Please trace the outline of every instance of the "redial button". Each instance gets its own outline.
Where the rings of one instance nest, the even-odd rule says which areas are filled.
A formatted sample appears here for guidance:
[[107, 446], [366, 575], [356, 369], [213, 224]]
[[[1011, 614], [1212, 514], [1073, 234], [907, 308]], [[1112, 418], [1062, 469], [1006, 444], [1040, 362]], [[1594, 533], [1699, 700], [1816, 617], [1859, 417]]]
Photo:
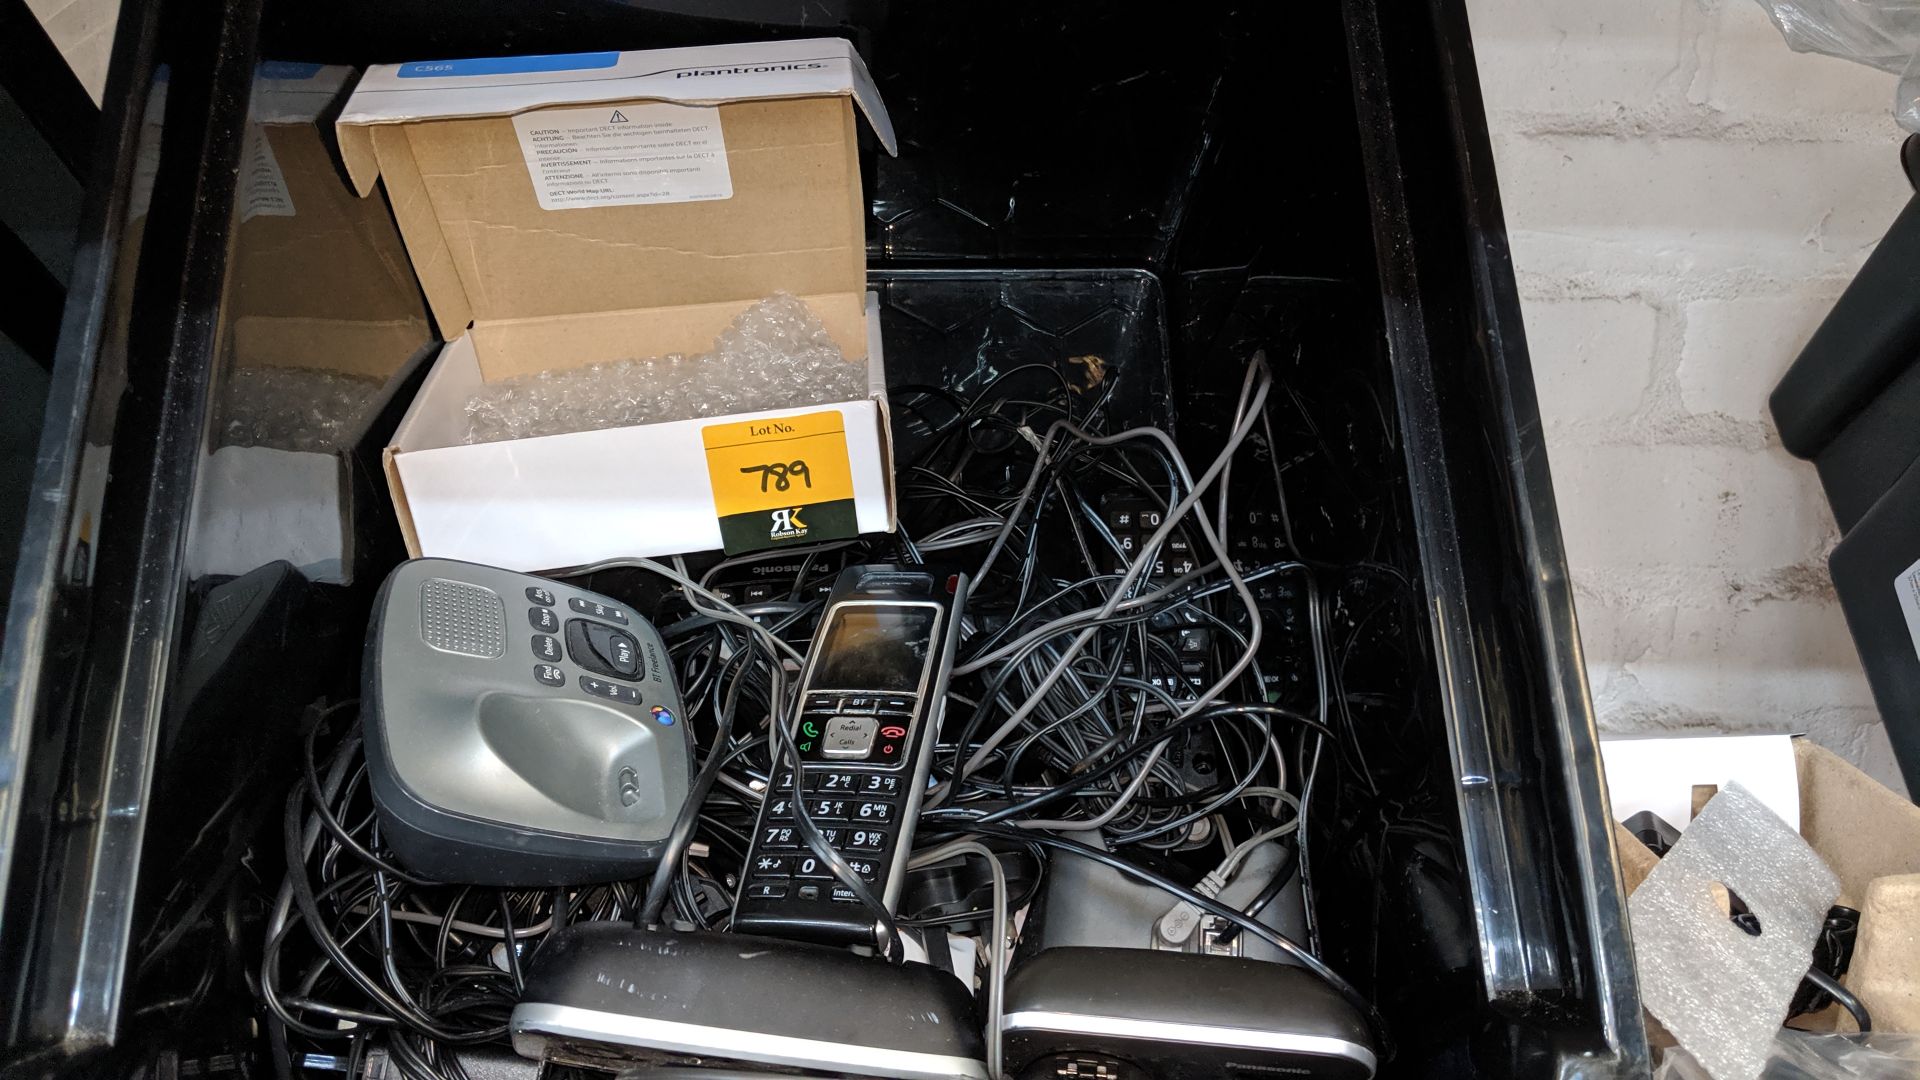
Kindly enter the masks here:
[[862, 759], [868, 756], [878, 734], [879, 722], [872, 716], [843, 716], [834, 716], [825, 725], [821, 755], [828, 759]]

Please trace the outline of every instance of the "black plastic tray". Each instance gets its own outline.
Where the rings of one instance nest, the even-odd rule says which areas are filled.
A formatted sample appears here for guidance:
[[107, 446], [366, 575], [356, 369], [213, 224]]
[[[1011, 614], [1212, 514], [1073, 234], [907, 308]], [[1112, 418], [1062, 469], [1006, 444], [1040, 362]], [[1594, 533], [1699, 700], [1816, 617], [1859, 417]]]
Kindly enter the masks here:
[[[874, 0], [594, 3], [354, 2], [326, 5], [241, 0], [225, 6], [165, 2], [124, 6], [34, 494], [0, 660], [0, 952], [9, 958], [7, 1063], [29, 1074], [113, 1075], [180, 1026], [129, 982], [136, 912], [168, 879], [160, 853], [180, 839], [159, 789], [216, 785], [208, 766], [156, 773], [159, 737], [209, 587], [186, 572], [186, 539], [220, 392], [236, 170], [255, 63], [264, 57], [358, 64], [449, 56], [651, 47], [763, 36], [849, 35], [872, 66], [903, 134], [903, 156], [872, 162], [869, 248], [893, 380], [966, 387], [1024, 356], [1073, 374], [1077, 357], [1105, 357], [1129, 408], [1174, 426], [1191, 454], [1205, 454], [1250, 348], [1266, 348], [1294, 417], [1275, 438], [1302, 549], [1352, 564], [1333, 576], [1372, 696], [1359, 707], [1389, 784], [1421, 795], [1377, 823], [1392, 865], [1327, 867], [1332, 957], [1379, 996], [1402, 1037], [1395, 1075], [1639, 1076], [1648, 1063], [1571, 600], [1461, 0], [1313, 5], [1203, 3], [1153, 15], [1111, 4], [890, 5]], [[352, 651], [371, 588], [399, 555], [375, 453], [419, 369], [394, 356], [394, 401], [343, 463], [352, 584], [293, 593], [226, 695], [351, 688]], [[246, 1024], [237, 1006], [186, 1025], [208, 1038]], [[1378, 616], [1404, 590], [1413, 600], [1399, 619]]]

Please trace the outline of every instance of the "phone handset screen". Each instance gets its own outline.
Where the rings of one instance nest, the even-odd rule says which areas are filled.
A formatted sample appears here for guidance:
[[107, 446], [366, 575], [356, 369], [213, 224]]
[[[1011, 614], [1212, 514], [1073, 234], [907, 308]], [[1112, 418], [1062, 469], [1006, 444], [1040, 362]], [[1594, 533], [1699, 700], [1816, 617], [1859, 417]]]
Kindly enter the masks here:
[[835, 608], [813, 647], [819, 657], [810, 684], [815, 689], [868, 690], [882, 692], [917, 692], [931, 657], [931, 638], [937, 615], [935, 608], [843, 606]]

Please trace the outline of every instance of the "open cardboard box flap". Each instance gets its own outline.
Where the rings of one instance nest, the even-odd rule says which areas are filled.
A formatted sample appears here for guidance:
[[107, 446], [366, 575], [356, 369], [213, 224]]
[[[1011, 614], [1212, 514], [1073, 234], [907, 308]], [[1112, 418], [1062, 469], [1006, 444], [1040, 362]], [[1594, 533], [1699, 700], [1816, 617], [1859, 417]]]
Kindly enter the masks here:
[[[896, 147], [891, 124], [858, 54], [841, 39], [811, 39], [655, 51], [381, 65], [369, 69], [336, 124], [342, 155], [356, 191], [365, 196], [383, 178], [413, 263], [443, 334], [450, 338], [471, 326], [480, 371], [486, 380], [669, 352], [703, 353], [739, 312], [776, 291], [804, 297], [850, 360], [866, 357], [864, 237], [854, 103], [890, 153]], [[546, 109], [557, 119], [591, 105], [613, 115], [624, 105], [660, 103], [717, 108], [729, 196], [548, 208], [528, 164], [530, 144], [514, 117]]]
[[[232, 357], [237, 367], [292, 367], [384, 380], [431, 336], [405, 252], [383, 205], [356, 197], [340, 182], [338, 165], [318, 120], [345, 92], [351, 67], [269, 62], [261, 66], [252, 96], [239, 185], [240, 218], [232, 256], [237, 268], [228, 307], [232, 314]], [[303, 265], [301, 273], [285, 272], [285, 266]]]

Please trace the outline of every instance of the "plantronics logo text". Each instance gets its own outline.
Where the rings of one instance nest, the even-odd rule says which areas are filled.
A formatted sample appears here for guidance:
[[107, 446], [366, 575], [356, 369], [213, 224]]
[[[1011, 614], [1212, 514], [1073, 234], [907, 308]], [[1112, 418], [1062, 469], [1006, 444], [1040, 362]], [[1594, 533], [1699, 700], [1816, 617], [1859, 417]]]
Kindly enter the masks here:
[[799, 517], [804, 507], [774, 509], [771, 513], [771, 527], [769, 533], [769, 539], [779, 540], [799, 538], [807, 535], [808, 525]]
[[816, 61], [802, 61], [798, 62], [766, 64], [705, 69], [685, 69], [675, 72], [675, 79], [707, 76], [753, 74], [816, 69], [825, 68], [826, 64]]

